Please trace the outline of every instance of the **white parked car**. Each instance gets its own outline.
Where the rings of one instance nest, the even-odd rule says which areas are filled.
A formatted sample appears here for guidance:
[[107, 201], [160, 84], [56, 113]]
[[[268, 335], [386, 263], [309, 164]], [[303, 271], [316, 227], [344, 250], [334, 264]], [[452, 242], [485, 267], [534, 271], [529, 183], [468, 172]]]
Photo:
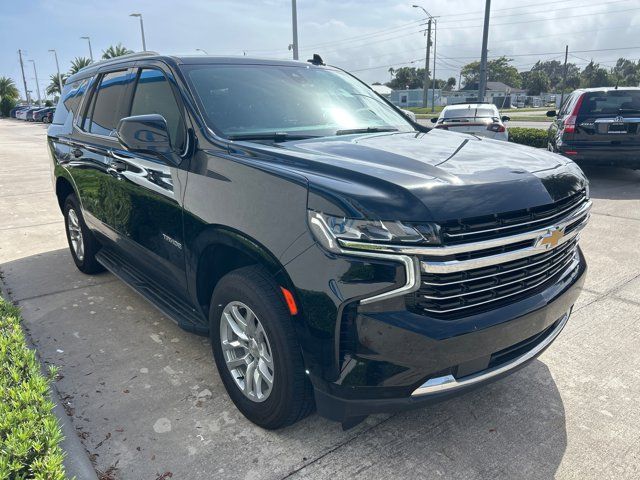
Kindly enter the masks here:
[[475, 103], [473, 104], [458, 104], [445, 107], [438, 118], [431, 119], [436, 128], [477, 135], [499, 140], [508, 141], [508, 131], [504, 123], [510, 119], [508, 116], [501, 116], [496, 106], [492, 104], [482, 103]]

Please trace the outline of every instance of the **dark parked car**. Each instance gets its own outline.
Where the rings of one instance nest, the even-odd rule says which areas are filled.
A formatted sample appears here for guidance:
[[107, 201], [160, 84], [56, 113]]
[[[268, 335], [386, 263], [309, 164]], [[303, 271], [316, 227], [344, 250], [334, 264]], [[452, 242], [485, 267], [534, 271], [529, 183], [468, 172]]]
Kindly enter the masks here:
[[591, 208], [586, 177], [572, 161], [546, 151], [417, 125], [349, 73], [323, 64], [317, 55], [311, 63], [218, 57], [171, 57], [148, 53], [122, 57], [93, 64], [68, 79], [47, 136], [53, 161], [55, 188], [74, 262], [86, 274], [107, 268], [187, 330], [209, 336], [220, 376], [232, 400], [246, 417], [264, 428], [278, 428], [303, 418], [316, 406], [320, 414], [351, 426], [370, 414], [423, 405], [465, 391], [512, 372], [540, 354], [564, 328], [583, 281], [587, 265], [577, 243]]
[[45, 122], [44, 118], [46, 117], [49, 112], [51, 112], [55, 111], [55, 107], [47, 107], [36, 111], [32, 113], [33, 121], [38, 122]]
[[55, 107], [45, 113], [42, 118], [42, 122], [47, 124], [52, 123], [53, 116], [55, 115]]
[[631, 87], [609, 88], [602, 88], [581, 89], [574, 91], [565, 101], [559, 112], [550, 111], [546, 114], [551, 117], [556, 117], [549, 129], [549, 149], [566, 156], [579, 163], [599, 165], [613, 165], [623, 167], [640, 168], [640, 88]]
[[27, 111], [26, 117], [26, 121], [34, 122], [35, 120], [36, 122], [35, 117], [38, 112], [40, 112], [46, 108], [47, 107], [38, 106]]

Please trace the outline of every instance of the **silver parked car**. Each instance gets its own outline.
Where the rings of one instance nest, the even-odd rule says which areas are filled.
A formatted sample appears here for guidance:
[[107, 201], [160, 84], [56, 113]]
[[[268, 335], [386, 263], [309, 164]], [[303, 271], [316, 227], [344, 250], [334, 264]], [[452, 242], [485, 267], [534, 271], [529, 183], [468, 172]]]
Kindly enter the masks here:
[[474, 103], [472, 104], [458, 104], [445, 107], [438, 118], [431, 119], [436, 128], [477, 135], [499, 140], [508, 141], [508, 131], [504, 123], [510, 119], [508, 116], [501, 116], [496, 106], [492, 104], [482, 103]]

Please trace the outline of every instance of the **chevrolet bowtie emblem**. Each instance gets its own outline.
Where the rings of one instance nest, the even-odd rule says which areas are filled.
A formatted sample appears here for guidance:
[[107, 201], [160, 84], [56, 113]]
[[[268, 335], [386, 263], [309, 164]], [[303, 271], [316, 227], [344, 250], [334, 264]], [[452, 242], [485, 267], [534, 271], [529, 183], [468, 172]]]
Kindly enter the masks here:
[[564, 237], [564, 228], [553, 227], [555, 228], [550, 229], [544, 234], [539, 237], [537, 242], [535, 246], [546, 246], [547, 249], [555, 248], [559, 244], [560, 240]]

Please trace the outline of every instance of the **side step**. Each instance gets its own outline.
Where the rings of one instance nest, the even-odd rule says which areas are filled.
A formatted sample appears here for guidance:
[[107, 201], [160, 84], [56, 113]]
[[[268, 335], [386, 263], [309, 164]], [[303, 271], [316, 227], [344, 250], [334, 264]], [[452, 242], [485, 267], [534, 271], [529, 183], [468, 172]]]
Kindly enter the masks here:
[[120, 255], [104, 247], [96, 255], [96, 260], [117, 277], [124, 282], [185, 330], [200, 335], [208, 335], [208, 323], [204, 316], [189, 304], [153, 281], [129, 263]]

